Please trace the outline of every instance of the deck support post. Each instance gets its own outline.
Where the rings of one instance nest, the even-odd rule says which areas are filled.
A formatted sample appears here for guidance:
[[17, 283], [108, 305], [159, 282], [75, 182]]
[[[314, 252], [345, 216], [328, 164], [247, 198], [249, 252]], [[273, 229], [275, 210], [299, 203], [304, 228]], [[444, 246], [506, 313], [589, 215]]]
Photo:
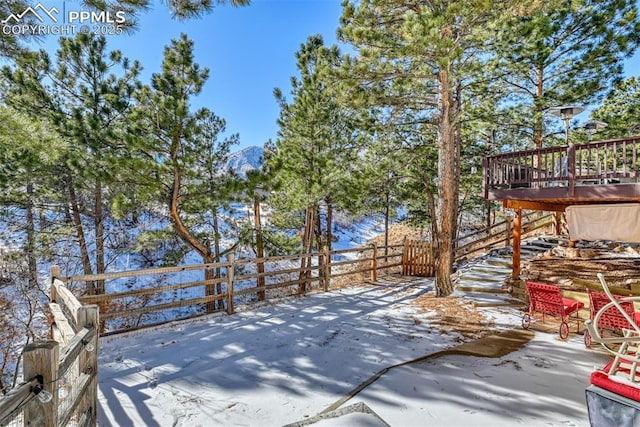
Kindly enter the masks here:
[[522, 232], [521, 228], [522, 224], [522, 210], [518, 209], [514, 218], [513, 223], [513, 244], [512, 267], [512, 280], [517, 280], [520, 276], [520, 271], [521, 263], [520, 265], [521, 251], [521, 236]]
[[554, 214], [555, 224], [554, 222], [555, 234], [556, 236], [560, 236], [562, 233], [562, 212], [555, 212]]

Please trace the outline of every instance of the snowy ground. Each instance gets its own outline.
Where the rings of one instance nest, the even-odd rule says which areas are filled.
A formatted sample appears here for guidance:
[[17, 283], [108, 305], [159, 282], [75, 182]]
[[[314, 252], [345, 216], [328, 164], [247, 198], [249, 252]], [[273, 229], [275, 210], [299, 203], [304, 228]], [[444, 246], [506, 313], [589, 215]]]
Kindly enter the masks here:
[[[285, 300], [231, 316], [222, 315], [101, 339], [99, 383], [99, 421], [101, 426], [279, 426], [312, 419], [381, 369], [456, 345], [461, 339], [457, 333], [444, 334], [429, 325], [430, 312], [421, 313], [412, 301], [433, 288], [432, 281], [425, 280], [381, 286], [361, 286]], [[584, 392], [594, 366], [603, 366], [608, 357], [585, 349], [579, 336], [562, 343], [553, 335], [537, 333], [535, 339], [522, 349], [499, 359], [479, 358], [467, 356], [447, 356], [390, 370], [377, 381], [343, 404], [342, 409], [362, 402], [376, 414], [358, 412], [313, 424], [322, 427], [337, 425], [368, 426], [385, 425], [381, 420], [393, 426], [485, 425], [489, 426], [534, 425], [588, 426]], [[519, 314], [502, 309], [487, 309], [500, 329], [519, 327]]]

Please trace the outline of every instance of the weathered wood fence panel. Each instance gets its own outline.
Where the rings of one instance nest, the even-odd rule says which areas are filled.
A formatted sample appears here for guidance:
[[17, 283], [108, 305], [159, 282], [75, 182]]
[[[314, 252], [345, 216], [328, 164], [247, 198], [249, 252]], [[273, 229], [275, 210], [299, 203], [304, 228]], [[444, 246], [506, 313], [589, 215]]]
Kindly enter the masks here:
[[426, 241], [417, 241], [405, 239], [404, 244], [403, 269], [403, 275], [412, 276], [433, 277], [435, 273], [435, 257], [434, 244]]
[[96, 305], [83, 306], [59, 279], [61, 271], [54, 265], [51, 272], [51, 300], [50, 309], [52, 316], [51, 334], [54, 340], [40, 341], [26, 345], [23, 352], [23, 377], [29, 380], [0, 398], [0, 425], [33, 425], [51, 427], [72, 425], [85, 426], [95, 426], [97, 421], [97, 385], [98, 363], [97, 364], [99, 312]]
[[[213, 302], [218, 304], [217, 310], [232, 314], [240, 296], [244, 303], [260, 300], [261, 295], [269, 291], [271, 297], [297, 294], [303, 287], [307, 291], [328, 289], [343, 284], [377, 280], [378, 275], [392, 272], [401, 273], [402, 245], [391, 245], [379, 248], [376, 244], [364, 247], [329, 251], [327, 247], [321, 251], [303, 254], [247, 259], [237, 259], [231, 255], [225, 262], [206, 264], [68, 277], [64, 281], [78, 296], [80, 303], [98, 304], [100, 308], [100, 318], [104, 327], [100, 331], [101, 335], [123, 332], [160, 324], [175, 320], [193, 318], [207, 314], [206, 305]], [[106, 293], [99, 295], [88, 295], [88, 286], [97, 280], [104, 281]], [[207, 295], [206, 286], [219, 285], [219, 291], [214, 295]], [[218, 277], [207, 279], [206, 271], [216, 271]], [[116, 287], [116, 283], [125, 283], [125, 287]], [[311, 261], [302, 263], [303, 259]]]

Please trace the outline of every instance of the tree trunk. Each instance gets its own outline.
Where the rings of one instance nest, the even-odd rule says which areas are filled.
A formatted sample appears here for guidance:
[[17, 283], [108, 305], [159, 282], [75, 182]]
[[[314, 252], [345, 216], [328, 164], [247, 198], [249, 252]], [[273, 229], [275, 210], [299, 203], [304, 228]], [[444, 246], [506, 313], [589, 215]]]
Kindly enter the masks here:
[[[218, 207], [214, 206], [212, 210], [213, 216], [214, 245], [214, 263], [221, 263], [220, 236], [218, 214]], [[221, 274], [220, 267], [216, 267], [212, 274], [213, 278], [220, 278]], [[216, 291], [218, 295], [222, 294], [222, 284], [218, 283], [216, 286]], [[218, 308], [224, 309], [224, 302], [221, 300], [216, 301]]]
[[[538, 66], [536, 73], [536, 93], [534, 99], [534, 113], [533, 136], [533, 143], [535, 148], [542, 148], [543, 143], [544, 123], [544, 108], [545, 108], [543, 100], [544, 92], [544, 66]], [[539, 166], [539, 160], [536, 155], [533, 160], [534, 162], [533, 167], [536, 168]]]
[[[326, 245], [331, 252], [332, 246], [332, 238], [333, 240], [332, 231], [332, 224], [333, 208], [331, 196], [327, 196], [326, 199], [327, 210], [326, 229]], [[318, 251], [322, 251], [324, 246], [321, 247], [320, 242], [318, 245]]]
[[[104, 234], [104, 220], [102, 194], [102, 185], [99, 179], [96, 181], [95, 196], [95, 203], [94, 218], [95, 230], [96, 252], [96, 273], [101, 274], [105, 272]], [[105, 284], [104, 280], [96, 281], [96, 294], [105, 294]]]
[[320, 209], [318, 205], [317, 207], [316, 205], [314, 217], [315, 215], [315, 229], [314, 233], [315, 237], [315, 243], [316, 243], [315, 247], [319, 250], [321, 250], [322, 244], [322, 239], [323, 237], [321, 227], [321, 222]]
[[[84, 274], [89, 275], [93, 274], [91, 263], [88, 252], [80, 211], [77, 195], [74, 188], [71, 176], [67, 174], [65, 177], [65, 183], [67, 187], [67, 194], [73, 220], [74, 227], [76, 231], [83, 267]], [[96, 291], [94, 283], [87, 283], [87, 293], [90, 295], [95, 295]]]
[[[254, 220], [256, 244], [256, 256], [259, 260], [264, 257], [264, 245], [262, 233], [261, 222], [260, 201], [258, 196], [254, 196]], [[260, 260], [257, 264], [257, 270], [258, 274], [264, 273], [264, 263]], [[264, 276], [258, 276], [258, 287], [265, 287], [265, 280]], [[265, 291], [258, 291], [258, 300], [263, 301], [265, 298]]]
[[385, 262], [388, 262], [388, 254], [389, 234], [390, 212], [390, 193], [387, 191], [385, 194], [385, 201], [384, 224], [384, 247], [385, 245], [384, 252]]
[[26, 223], [27, 221], [26, 238], [26, 253], [28, 264], [28, 284], [29, 288], [33, 288], [37, 286], [37, 262], [35, 254], [35, 236], [36, 232], [35, 227], [35, 221], [33, 197], [33, 186], [30, 182], [27, 186]]
[[440, 105], [438, 135], [438, 194], [437, 217], [436, 221], [438, 230], [436, 239], [437, 243], [438, 253], [436, 264], [436, 274], [435, 285], [437, 298], [446, 296], [453, 292], [451, 277], [454, 259], [454, 238], [457, 220], [457, 209], [458, 205], [457, 194], [458, 183], [456, 154], [458, 149], [456, 146], [455, 105], [451, 83], [451, 76], [449, 70], [443, 67], [439, 72], [440, 88]]
[[[181, 168], [178, 161], [178, 157], [180, 150], [180, 145], [179, 141], [173, 141], [171, 148], [171, 156], [173, 171], [173, 182], [170, 189], [169, 200], [169, 213], [173, 228], [176, 233], [181, 240], [197, 252], [201, 257], [204, 264], [214, 263], [214, 256], [209, 245], [206, 245], [195, 238], [184, 223], [180, 215]], [[215, 295], [215, 285], [208, 282], [205, 286], [205, 296]], [[205, 269], [205, 281], [211, 280], [215, 278], [215, 274], [212, 269]], [[207, 312], [211, 312], [215, 311], [215, 303], [207, 303]]]
[[299, 293], [304, 293], [306, 290], [306, 281], [302, 281], [308, 277], [309, 270], [308, 269], [311, 265], [311, 257], [306, 255], [310, 253], [311, 251], [315, 226], [315, 214], [317, 210], [317, 205], [311, 205], [306, 208], [305, 225], [303, 236], [303, 253], [304, 255], [301, 260], [301, 270], [299, 275], [299, 279], [301, 282], [299, 285]]

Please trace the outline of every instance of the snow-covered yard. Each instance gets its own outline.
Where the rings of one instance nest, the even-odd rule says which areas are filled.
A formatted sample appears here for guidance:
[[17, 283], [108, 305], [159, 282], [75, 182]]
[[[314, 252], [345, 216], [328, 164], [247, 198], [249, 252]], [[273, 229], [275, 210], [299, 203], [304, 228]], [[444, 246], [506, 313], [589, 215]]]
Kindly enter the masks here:
[[[231, 316], [221, 315], [100, 339], [99, 420], [102, 426], [210, 426], [214, 425], [279, 426], [312, 419], [381, 369], [456, 345], [463, 339], [456, 333], [443, 333], [428, 323], [435, 315], [420, 309], [413, 301], [433, 288], [432, 280], [427, 279], [377, 286], [359, 286], [283, 300]], [[498, 359], [449, 355], [393, 369], [341, 407], [363, 402], [378, 415], [359, 413], [319, 422], [315, 425], [382, 425], [380, 419], [394, 426], [446, 425], [588, 425], [584, 393], [592, 367], [603, 365], [607, 357], [583, 347], [580, 336], [562, 343], [553, 335], [537, 333], [535, 338], [522, 349]], [[486, 308], [486, 314], [494, 319], [499, 330], [519, 326], [518, 313], [507, 309]]]

